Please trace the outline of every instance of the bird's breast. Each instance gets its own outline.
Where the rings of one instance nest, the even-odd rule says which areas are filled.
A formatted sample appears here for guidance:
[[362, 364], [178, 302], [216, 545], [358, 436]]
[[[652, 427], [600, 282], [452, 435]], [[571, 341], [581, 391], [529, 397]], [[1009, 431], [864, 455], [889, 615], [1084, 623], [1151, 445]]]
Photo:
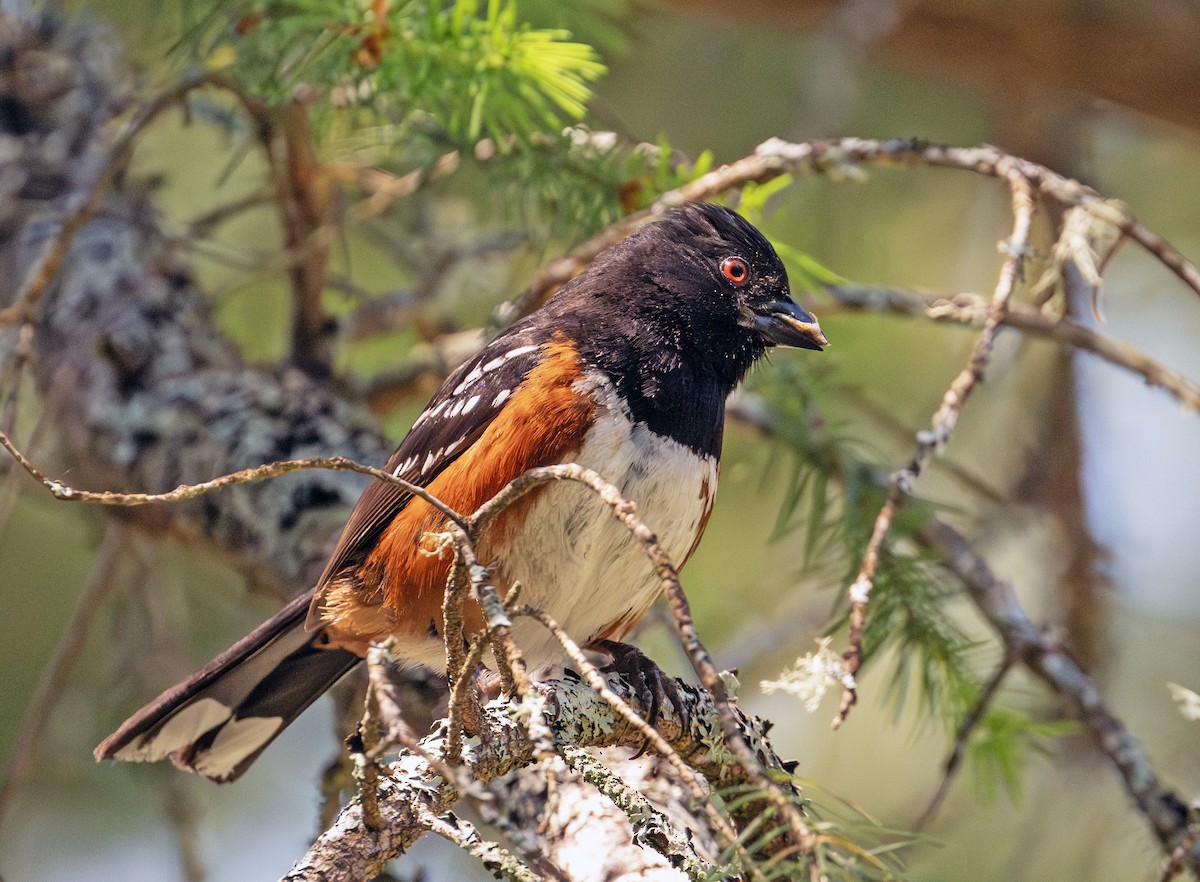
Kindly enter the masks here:
[[[592, 489], [576, 482], [559, 482], [546, 487], [523, 514], [518, 527], [498, 543], [482, 542], [481, 559], [492, 560], [497, 586], [503, 590], [516, 581], [522, 585], [522, 602], [546, 610], [580, 645], [599, 639], [622, 639], [660, 594], [660, 581], [643, 548]], [[605, 378], [592, 374], [581, 380], [598, 402], [596, 417], [573, 461], [600, 474], [637, 507], [637, 512], [677, 569], [688, 559], [703, 531], [715, 500], [718, 472], [717, 457], [700, 453], [633, 420]], [[533, 667], [563, 658], [557, 641], [532, 620], [517, 621], [515, 635]], [[500, 544], [505, 548], [502, 558], [495, 554]]]

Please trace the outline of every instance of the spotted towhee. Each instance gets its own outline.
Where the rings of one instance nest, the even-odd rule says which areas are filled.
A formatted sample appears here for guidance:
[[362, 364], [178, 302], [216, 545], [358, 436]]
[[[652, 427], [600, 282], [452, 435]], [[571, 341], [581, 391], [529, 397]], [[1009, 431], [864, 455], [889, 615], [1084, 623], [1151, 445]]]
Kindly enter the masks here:
[[[691, 203], [653, 222], [605, 252], [541, 308], [497, 337], [445, 381], [386, 465], [387, 471], [425, 489], [456, 511], [470, 513], [519, 475], [534, 467], [575, 461], [600, 473], [632, 500], [673, 561], [682, 566], [700, 541], [715, 498], [726, 398], [764, 351], [775, 344], [819, 350], [826, 342], [815, 319], [791, 299], [785, 267], [761, 233], [733, 211], [713, 205]], [[362, 659], [370, 643], [392, 636], [400, 659], [443, 670], [442, 599], [452, 555], [429, 552], [422, 537], [439, 531], [444, 515], [390, 483], [376, 481], [363, 492], [316, 587], [296, 600], [201, 670], [139, 711], [96, 749], [96, 758], [143, 761], [172, 757], [176, 764], [222, 782], [238, 777], [281, 730]], [[588, 488], [564, 482], [525, 496], [484, 533], [476, 550], [500, 587], [521, 583], [525, 602], [548, 611], [583, 645], [624, 637], [659, 594], [659, 578], [627, 532]], [[523, 619], [513, 632], [532, 668], [561, 659], [558, 642], [541, 627]]]

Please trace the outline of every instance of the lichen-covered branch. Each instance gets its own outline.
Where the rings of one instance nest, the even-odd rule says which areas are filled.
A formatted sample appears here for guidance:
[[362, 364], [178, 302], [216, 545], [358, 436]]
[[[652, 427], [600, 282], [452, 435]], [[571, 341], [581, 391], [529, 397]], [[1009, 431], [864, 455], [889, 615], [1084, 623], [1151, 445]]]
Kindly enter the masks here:
[[[428, 828], [425, 817], [446, 813], [461, 795], [454, 784], [445, 780], [420, 754], [405, 752], [378, 777], [375, 799], [379, 825], [373, 828], [366, 823], [360, 800], [353, 800], [284, 879], [329, 882], [370, 878], [379, 873], [388, 861], [404, 853]], [[702, 691], [680, 686], [684, 723], [676, 713], [663, 713], [656, 729], [713, 787], [729, 788], [752, 782], [742, 766], [729, 760], [716, 708], [710, 696]], [[557, 744], [563, 747], [640, 747], [644, 736], [624, 720], [586, 684], [572, 677], [543, 685], [550, 690], [545, 713]], [[490, 703], [482, 709], [488, 736], [464, 743], [461, 760], [473, 779], [484, 783], [538, 760], [538, 752], [516, 705], [504, 700]], [[741, 717], [741, 738], [758, 746], [766, 768], [785, 770], [786, 765], [770, 749], [759, 721]], [[420, 752], [441, 758], [447, 741], [444, 727], [420, 742]], [[621, 698], [644, 715], [647, 711], [637, 694], [619, 679], [609, 683]], [[650, 836], [646, 844], [672, 841]]]

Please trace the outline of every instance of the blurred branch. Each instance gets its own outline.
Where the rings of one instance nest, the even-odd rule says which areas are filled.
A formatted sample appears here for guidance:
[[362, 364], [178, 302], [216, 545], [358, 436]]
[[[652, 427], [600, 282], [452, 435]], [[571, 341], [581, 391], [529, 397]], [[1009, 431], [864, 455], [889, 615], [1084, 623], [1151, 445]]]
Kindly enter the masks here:
[[1010, 585], [996, 577], [964, 536], [944, 522], [932, 518], [920, 529], [920, 538], [944, 557], [945, 565], [964, 582], [977, 609], [995, 629], [1007, 651], [1020, 660], [1058, 695], [1068, 700], [1085, 725], [1092, 731], [1101, 750], [1109, 757], [1125, 785], [1125, 789], [1169, 855], [1183, 843], [1178, 859], [1194, 873], [1200, 873], [1200, 847], [1190, 826], [1187, 805], [1172, 792], [1161, 786], [1151, 763], [1132, 734], [1109, 709], [1095, 684], [1061, 646], [1032, 623], [1018, 602]]
[[299, 101], [291, 100], [280, 106], [270, 107], [263, 105], [256, 130], [265, 151], [276, 196], [292, 287], [291, 362], [310, 376], [322, 379], [332, 374], [334, 322], [325, 310], [323, 297], [326, 284], [331, 241], [336, 233], [334, 188], [329, 169], [317, 161], [307, 109]]
[[928, 805], [916, 822], [915, 830], [923, 830], [938, 812], [949, 790], [950, 785], [961, 766], [967, 744], [976, 729], [982, 721], [993, 700], [997, 696], [1000, 687], [1017, 660], [1014, 653], [1007, 653], [996, 670], [984, 685], [971, 711], [963, 720], [956, 731], [952, 749], [944, 763], [942, 779]]
[[0, 790], [0, 826], [29, 778], [31, 767], [43, 742], [51, 715], [64, 694], [70, 676], [83, 650], [97, 614], [114, 584], [119, 567], [126, 558], [129, 528], [117, 521], [109, 521], [106, 525], [103, 539], [87, 581], [76, 603], [70, 619], [50, 659], [42, 670], [34, 695], [26, 706]]
[[423, 500], [460, 526], [464, 524], [463, 516], [450, 508], [422, 487], [410, 483], [388, 472], [341, 457], [315, 457], [306, 459], [277, 462], [228, 474], [200, 483], [180, 486], [164, 493], [123, 493], [112, 491], [90, 491], [78, 489], [59, 481], [47, 478], [32, 464], [4, 433], [0, 432], [0, 446], [7, 450], [30, 475], [40, 482], [60, 501], [72, 501], [125, 507], [190, 500], [223, 488], [275, 478], [297, 471], [313, 469], [356, 472], [402, 487], [405, 492]]
[[1194, 49], [1200, 41], [1200, 9], [1188, 2], [1089, 5], [1071, 2], [957, 3], [928, 0], [863, 5], [834, 0], [679, 0], [677, 5], [703, 8], [745, 26], [747, 22], [780, 30], [794, 29], [840, 41], [851, 58], [869, 58], [874, 66], [885, 62], [916, 73], [925, 81], [960, 82], [985, 91], [995, 100], [1054, 106], [1068, 96], [1090, 109], [1100, 102], [1114, 102], [1133, 111], [1200, 131], [1200, 101], [1187, 85], [1200, 81], [1200, 59]]

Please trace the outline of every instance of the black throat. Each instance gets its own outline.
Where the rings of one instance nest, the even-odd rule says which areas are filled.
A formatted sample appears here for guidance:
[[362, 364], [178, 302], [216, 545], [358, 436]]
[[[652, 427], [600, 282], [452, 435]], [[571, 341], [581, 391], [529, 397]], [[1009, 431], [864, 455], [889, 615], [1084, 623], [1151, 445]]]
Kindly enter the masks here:
[[660, 321], [667, 317], [597, 309], [597, 303], [575, 301], [573, 308], [554, 323], [572, 337], [585, 364], [606, 374], [629, 409], [631, 418], [658, 435], [676, 441], [700, 455], [720, 458], [726, 398], [764, 350], [763, 345], [736, 327], [683, 328]]

